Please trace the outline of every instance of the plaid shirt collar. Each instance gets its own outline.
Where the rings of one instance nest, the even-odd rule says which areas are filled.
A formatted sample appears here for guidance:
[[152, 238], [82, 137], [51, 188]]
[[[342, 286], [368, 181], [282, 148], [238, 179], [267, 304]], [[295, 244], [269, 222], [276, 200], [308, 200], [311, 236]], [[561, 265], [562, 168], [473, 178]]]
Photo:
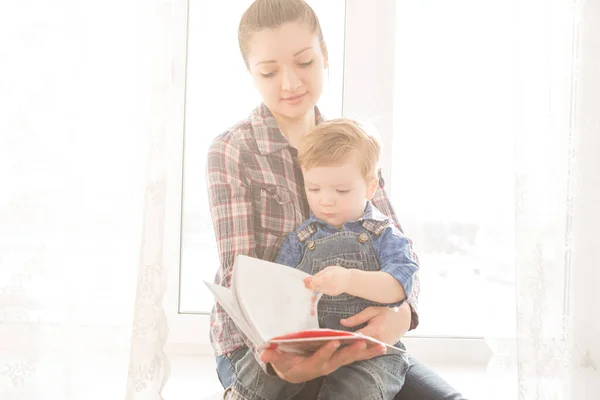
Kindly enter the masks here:
[[[288, 147], [290, 145], [286, 137], [282, 134], [274, 117], [264, 103], [263, 103], [252, 112], [250, 117], [253, 133], [253, 137], [256, 142], [260, 154], [264, 156], [278, 151]], [[325, 119], [317, 107], [315, 105], [315, 123], [319, 124]]]
[[376, 208], [375, 208], [370, 200], [368, 200], [365, 209], [365, 211], [362, 217], [357, 220], [360, 221], [365, 221], [382, 222], [387, 221], [390, 219], [387, 217]]

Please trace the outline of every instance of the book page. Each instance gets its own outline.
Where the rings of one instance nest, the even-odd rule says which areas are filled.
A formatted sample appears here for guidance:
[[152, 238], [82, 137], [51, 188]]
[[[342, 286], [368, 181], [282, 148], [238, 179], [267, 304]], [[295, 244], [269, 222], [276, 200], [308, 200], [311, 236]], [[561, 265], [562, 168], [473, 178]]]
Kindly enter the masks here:
[[250, 257], [238, 255], [235, 262], [232, 285], [236, 294], [238, 303], [248, 321], [265, 341], [271, 338], [289, 333], [319, 328], [317, 314], [311, 315], [311, 300], [314, 293], [306, 288], [303, 281], [309, 275], [297, 269]]
[[214, 295], [220, 306], [224, 309], [234, 322], [240, 331], [241, 331], [257, 346], [261, 346], [264, 342], [264, 341], [251, 326], [247, 321], [242, 311], [238, 305], [231, 289], [215, 284], [204, 281], [208, 288]]

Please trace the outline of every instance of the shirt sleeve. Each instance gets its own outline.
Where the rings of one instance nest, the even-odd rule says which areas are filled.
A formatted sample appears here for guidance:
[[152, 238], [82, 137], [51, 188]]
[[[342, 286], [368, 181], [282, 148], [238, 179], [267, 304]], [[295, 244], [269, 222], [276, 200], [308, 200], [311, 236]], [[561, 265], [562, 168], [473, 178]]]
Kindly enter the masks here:
[[386, 272], [393, 276], [403, 287], [407, 297], [410, 296], [413, 284], [413, 276], [419, 270], [418, 263], [413, 258], [408, 239], [398, 230], [395, 227], [389, 226], [378, 239], [377, 255], [381, 271]]
[[276, 263], [288, 266], [294, 268], [298, 266], [302, 260], [303, 251], [301, 242], [298, 239], [297, 232], [291, 232], [284, 240], [280, 249], [274, 261]]
[[[235, 257], [239, 254], [255, 257], [255, 243], [252, 192], [249, 180], [244, 174], [241, 153], [238, 145], [230, 139], [217, 138], [209, 149], [206, 172], [209, 205], [220, 259], [220, 264], [215, 283], [230, 288], [233, 268]], [[253, 352], [255, 358], [263, 370], [270, 374], [275, 372], [268, 369], [266, 364], [260, 360], [260, 353], [255, 344], [243, 335], [245, 343]], [[216, 313], [226, 313], [217, 303]]]
[[[381, 169], [378, 173], [379, 179], [379, 187], [376, 191], [372, 199], [373, 205], [386, 216], [392, 219], [397, 228], [402, 232], [402, 229], [385, 190], [385, 183], [382, 176]], [[418, 271], [414, 273], [412, 281], [412, 289], [408, 297], [407, 301], [411, 308], [411, 324], [409, 330], [413, 330], [417, 327], [419, 322], [418, 305], [418, 299], [420, 292], [420, 284], [419, 273]], [[410, 246], [411, 258], [418, 263], [418, 256], [412, 249], [412, 241], [407, 237]]]
[[239, 254], [255, 257], [255, 245], [252, 197], [251, 189], [247, 179], [243, 173], [239, 147], [230, 141], [217, 138], [212, 144], [208, 152], [206, 176], [207, 180], [209, 205], [215, 234], [220, 261], [220, 268], [216, 283], [226, 287], [230, 287], [232, 270], [235, 258]]

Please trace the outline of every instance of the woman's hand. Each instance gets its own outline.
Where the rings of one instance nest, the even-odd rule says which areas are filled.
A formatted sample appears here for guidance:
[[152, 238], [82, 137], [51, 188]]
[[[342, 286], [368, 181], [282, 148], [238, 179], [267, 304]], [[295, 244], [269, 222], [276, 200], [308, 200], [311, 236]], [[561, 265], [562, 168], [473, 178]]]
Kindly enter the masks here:
[[[353, 362], [368, 359], [384, 354], [386, 350], [384, 346], [372, 346], [367, 348], [367, 344], [361, 340], [338, 350], [339, 342], [333, 341], [325, 345], [311, 356], [304, 356], [293, 353], [285, 353], [274, 350], [265, 350], [261, 355], [261, 360], [266, 363], [270, 363], [280, 378], [292, 383], [306, 382], [319, 377], [328, 375], [342, 366], [347, 365]], [[358, 332], [389, 344], [394, 344], [409, 330], [411, 319], [411, 312], [409, 304], [405, 303], [396, 309], [385, 307], [370, 307], [351, 317], [341, 321], [342, 325], [349, 327], [356, 326], [366, 322], [366, 326]]]
[[350, 327], [354, 327], [366, 322], [368, 325], [358, 331], [363, 334], [374, 338], [382, 342], [393, 345], [407, 332], [410, 327], [411, 321], [411, 313], [410, 306], [405, 301], [401, 306], [396, 308], [380, 307], [369, 307], [357, 314], [349, 318], [339, 321], [343, 326]]
[[293, 353], [286, 353], [275, 350], [265, 350], [261, 355], [261, 360], [266, 363], [270, 363], [277, 374], [280, 378], [291, 383], [299, 383], [306, 382], [321, 376], [329, 375], [340, 367], [358, 361], [372, 358], [385, 353], [385, 346], [370, 346], [369, 349], [364, 341], [358, 341], [346, 347], [339, 348], [339, 342], [333, 340], [322, 347], [310, 356], [304, 356]]

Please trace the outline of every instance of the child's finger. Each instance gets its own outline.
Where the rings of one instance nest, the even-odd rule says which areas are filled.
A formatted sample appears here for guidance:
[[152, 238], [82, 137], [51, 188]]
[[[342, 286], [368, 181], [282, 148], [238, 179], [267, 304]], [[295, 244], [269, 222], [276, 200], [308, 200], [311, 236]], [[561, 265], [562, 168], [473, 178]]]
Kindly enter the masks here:
[[304, 284], [307, 289], [311, 289], [312, 285], [312, 277], [307, 277], [305, 278], [304, 279]]
[[311, 281], [311, 290], [318, 292], [322, 287], [324, 283], [324, 280], [322, 275], [317, 274], [317, 275], [314, 276]]
[[315, 316], [316, 314], [316, 306], [315, 308], [317, 297], [316, 293], [313, 293], [313, 297], [312, 295], [311, 300], [310, 312], [311, 316]]

